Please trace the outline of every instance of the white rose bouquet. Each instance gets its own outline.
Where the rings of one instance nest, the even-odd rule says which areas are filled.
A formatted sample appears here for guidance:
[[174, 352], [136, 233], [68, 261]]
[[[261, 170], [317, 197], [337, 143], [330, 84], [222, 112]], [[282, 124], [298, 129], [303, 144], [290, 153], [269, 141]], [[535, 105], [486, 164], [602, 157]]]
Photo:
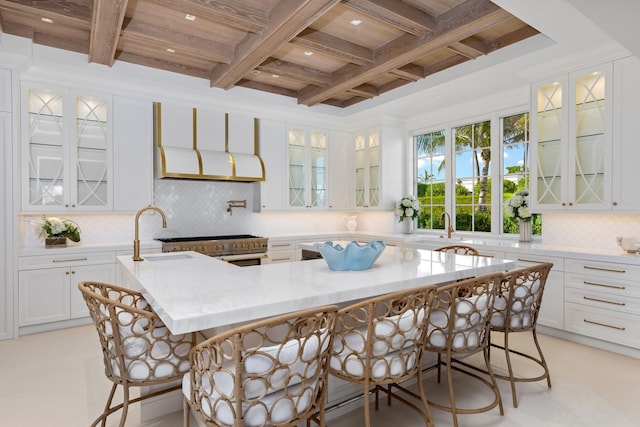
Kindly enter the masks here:
[[80, 228], [77, 223], [70, 220], [57, 218], [58, 217], [50, 217], [42, 216], [42, 222], [36, 224], [35, 229], [36, 234], [41, 237], [45, 234], [47, 238], [60, 237], [65, 237], [75, 242], [80, 242]]
[[512, 218], [518, 218], [525, 221], [530, 221], [532, 216], [532, 215], [529, 209], [529, 190], [520, 190], [511, 198], [507, 200], [505, 207], [505, 211], [506, 215]]
[[418, 217], [420, 209], [420, 202], [411, 196], [406, 196], [396, 203], [396, 208], [395, 212], [399, 217], [400, 222], [405, 218], [414, 219]]

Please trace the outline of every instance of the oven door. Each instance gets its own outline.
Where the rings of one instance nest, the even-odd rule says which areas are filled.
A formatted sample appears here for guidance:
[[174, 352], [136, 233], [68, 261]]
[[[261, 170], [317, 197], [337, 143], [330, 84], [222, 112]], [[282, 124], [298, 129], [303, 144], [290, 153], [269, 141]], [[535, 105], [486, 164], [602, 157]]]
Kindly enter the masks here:
[[217, 259], [239, 266], [243, 267], [248, 266], [261, 265], [261, 260], [268, 258], [267, 254], [263, 253], [256, 254], [252, 254], [232, 255], [222, 256]]

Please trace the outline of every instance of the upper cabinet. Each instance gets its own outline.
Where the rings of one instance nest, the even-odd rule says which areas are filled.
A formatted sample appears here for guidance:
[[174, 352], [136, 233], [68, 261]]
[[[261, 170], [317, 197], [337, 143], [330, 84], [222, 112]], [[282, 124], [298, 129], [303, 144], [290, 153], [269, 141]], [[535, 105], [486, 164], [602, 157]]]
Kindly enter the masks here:
[[610, 210], [612, 205], [612, 96], [612, 64], [608, 63], [532, 84], [532, 135], [533, 147], [531, 164], [535, 166], [531, 172], [532, 206], [535, 212], [553, 211], [580, 212]]
[[640, 158], [640, 146], [638, 139], [640, 132], [640, 121], [639, 117], [640, 109], [640, 59], [636, 57], [629, 57], [614, 62], [614, 111], [613, 126], [614, 130], [613, 137], [613, 165], [615, 165], [612, 186], [613, 190], [612, 207], [614, 211], [637, 213], [640, 209], [640, 192], [637, 187], [640, 177], [640, 168], [637, 163]]
[[0, 69], [0, 112], [12, 112], [12, 74], [10, 70]]
[[377, 128], [355, 133], [353, 141], [352, 209], [380, 210], [393, 210], [396, 201], [402, 197], [403, 147], [403, 132], [401, 128], [387, 125], [383, 125]]
[[83, 93], [59, 87], [42, 87], [23, 82], [22, 93], [22, 107], [23, 111], [22, 130], [23, 143], [22, 148], [23, 199], [22, 204], [23, 211], [88, 211], [111, 210], [113, 206], [112, 193], [111, 97], [103, 94]]
[[328, 131], [298, 127], [289, 127], [287, 131], [288, 185], [288, 199], [287, 203], [289, 208], [326, 209], [327, 205], [327, 174], [328, 152]]

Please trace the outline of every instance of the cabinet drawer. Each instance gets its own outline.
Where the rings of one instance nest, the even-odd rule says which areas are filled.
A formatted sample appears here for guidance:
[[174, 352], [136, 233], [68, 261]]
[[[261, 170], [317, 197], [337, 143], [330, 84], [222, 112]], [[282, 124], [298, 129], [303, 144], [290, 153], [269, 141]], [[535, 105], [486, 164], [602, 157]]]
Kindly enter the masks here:
[[535, 254], [508, 252], [506, 254], [506, 258], [509, 259], [516, 260], [518, 268], [524, 268], [532, 266], [539, 263], [551, 262], [553, 264], [552, 271], [564, 271], [564, 258], [559, 257], [547, 256]]
[[19, 270], [25, 270], [58, 267], [77, 266], [95, 264], [108, 264], [116, 262], [115, 251], [106, 251], [104, 252], [76, 253], [70, 253], [55, 255], [49, 255], [29, 256], [19, 257], [18, 264]]
[[565, 305], [565, 330], [612, 342], [637, 348], [640, 348], [640, 316], [603, 309], [567, 302]]
[[640, 316], [640, 299], [634, 298], [628, 298], [623, 296], [590, 291], [576, 288], [565, 287], [565, 301], [580, 304], [591, 306], [623, 313], [635, 314]]
[[294, 248], [291, 250], [280, 250], [269, 252], [267, 254], [269, 259], [268, 263], [291, 262], [296, 261], [300, 261], [300, 258], [296, 256], [297, 252]]
[[594, 276], [611, 278], [629, 280], [640, 281], [640, 266], [625, 264], [581, 260], [568, 258], [565, 261], [565, 271], [568, 272]]
[[268, 251], [275, 251], [292, 249], [296, 249], [298, 244], [294, 241], [268, 241]]
[[640, 298], [640, 283], [622, 278], [616, 278], [593, 276], [582, 274], [569, 273], [565, 272], [565, 285], [569, 288], [574, 288], [579, 289], [585, 292], [597, 293], [616, 297], [633, 298]]

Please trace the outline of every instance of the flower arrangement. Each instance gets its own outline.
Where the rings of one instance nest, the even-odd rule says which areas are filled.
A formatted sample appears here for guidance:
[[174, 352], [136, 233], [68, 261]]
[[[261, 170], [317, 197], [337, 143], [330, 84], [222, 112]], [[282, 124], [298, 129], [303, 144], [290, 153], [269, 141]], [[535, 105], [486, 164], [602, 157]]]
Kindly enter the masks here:
[[42, 222], [36, 224], [35, 231], [40, 238], [44, 235], [48, 238], [64, 237], [76, 242], [80, 242], [80, 228], [77, 223], [70, 220], [57, 218], [58, 217], [50, 217], [42, 216]]
[[530, 221], [532, 216], [532, 215], [529, 209], [529, 190], [518, 190], [513, 197], [507, 200], [505, 207], [505, 211], [506, 215], [512, 218], [518, 218], [524, 221]]
[[420, 210], [420, 204], [418, 200], [411, 196], [406, 196], [396, 203], [396, 208], [395, 212], [399, 217], [399, 223], [405, 218], [413, 219], [417, 218]]

